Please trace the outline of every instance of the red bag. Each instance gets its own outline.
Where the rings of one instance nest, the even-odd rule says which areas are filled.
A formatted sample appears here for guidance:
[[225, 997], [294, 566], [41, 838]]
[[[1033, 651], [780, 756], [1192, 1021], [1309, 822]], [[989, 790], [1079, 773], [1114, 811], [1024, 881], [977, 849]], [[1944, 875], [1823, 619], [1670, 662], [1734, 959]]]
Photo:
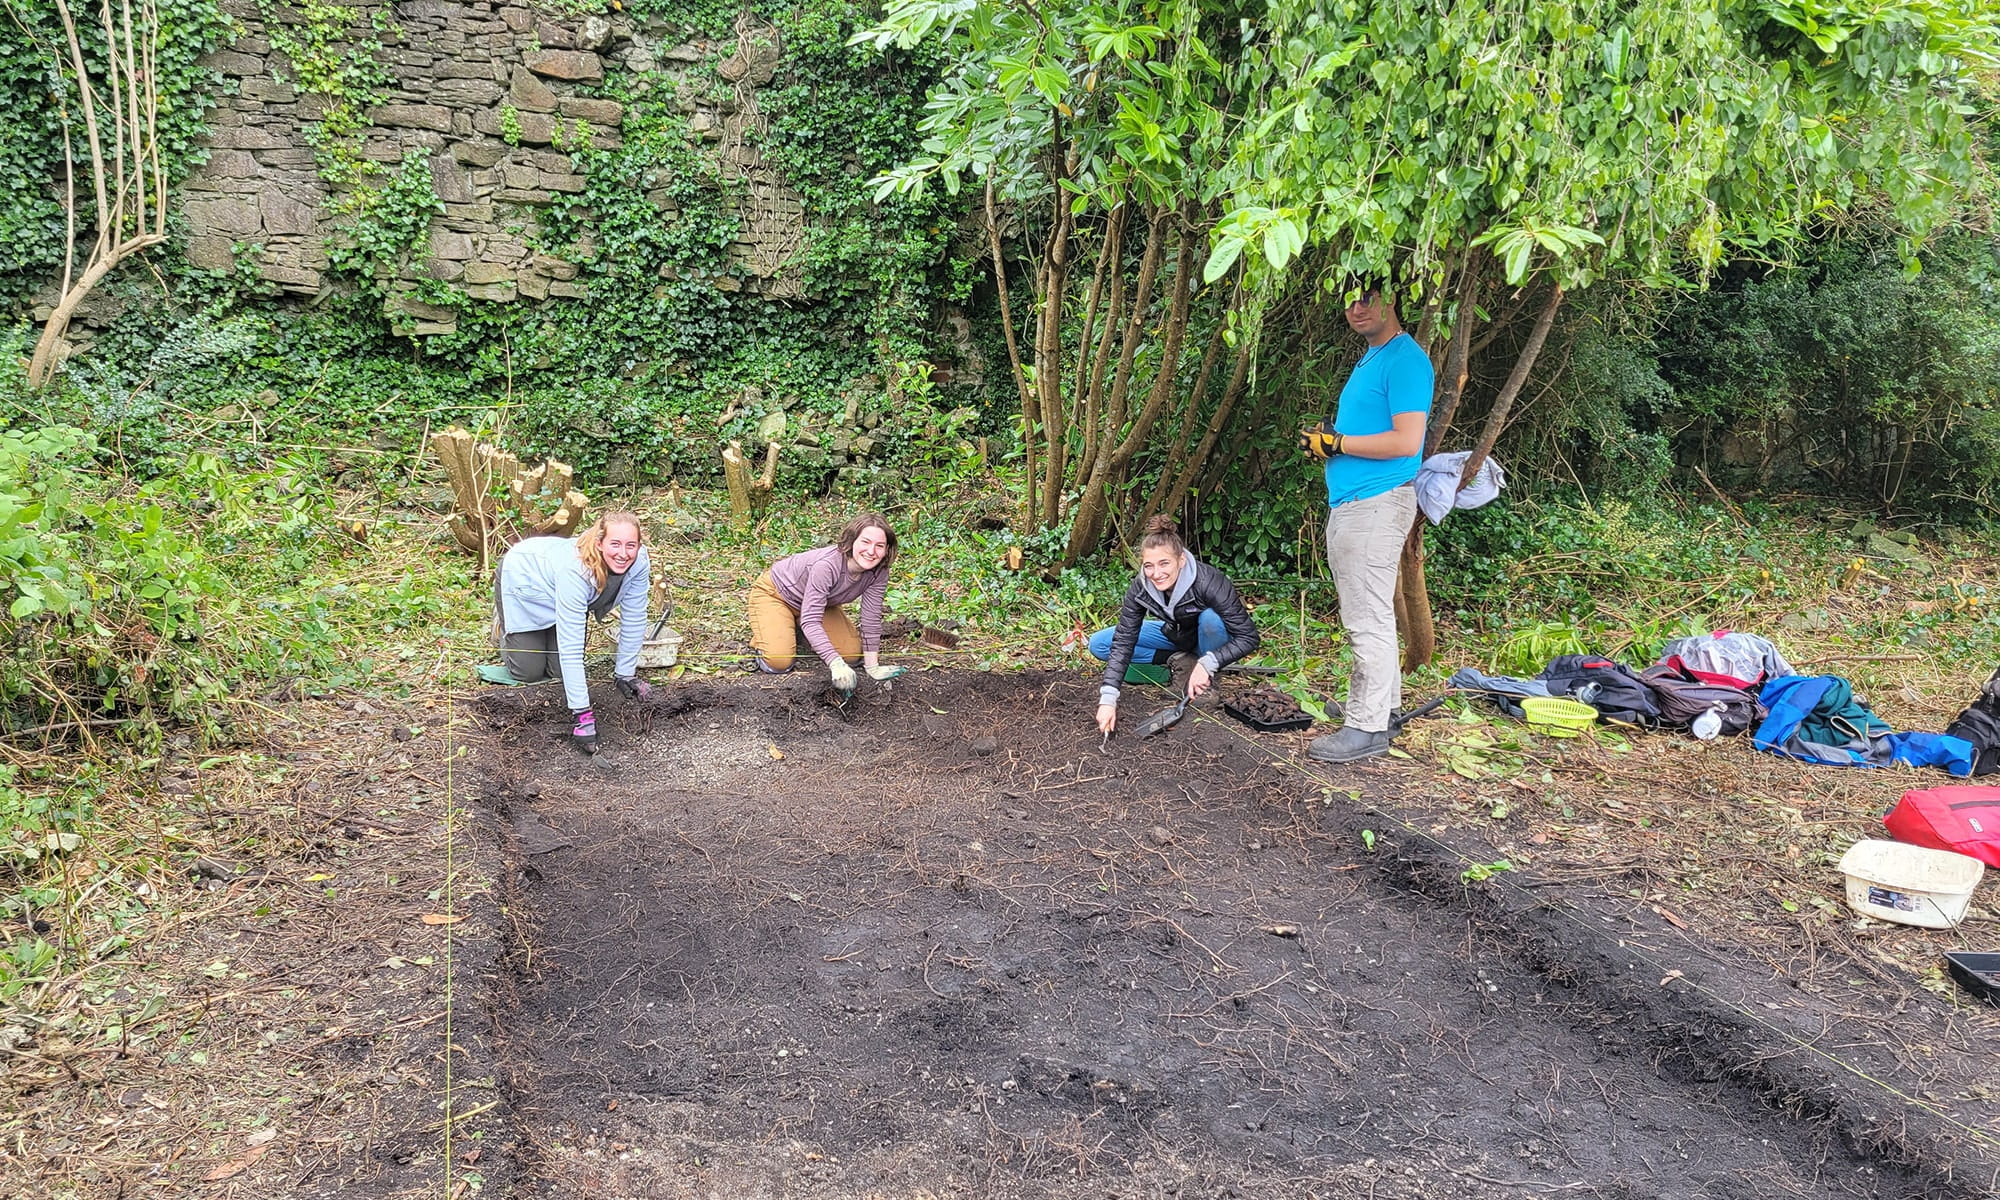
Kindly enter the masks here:
[[2000, 867], [2000, 787], [1956, 786], [1906, 792], [1883, 820], [1894, 839], [1915, 845], [1952, 851], [1978, 858], [1987, 864]]

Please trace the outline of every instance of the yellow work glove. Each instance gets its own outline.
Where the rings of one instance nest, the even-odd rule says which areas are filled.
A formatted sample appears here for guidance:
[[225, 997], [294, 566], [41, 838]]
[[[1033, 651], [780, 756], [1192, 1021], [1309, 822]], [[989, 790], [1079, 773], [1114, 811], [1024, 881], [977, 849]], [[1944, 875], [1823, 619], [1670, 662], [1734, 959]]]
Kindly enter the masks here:
[[1322, 461], [1342, 452], [1343, 436], [1332, 429], [1330, 419], [1301, 433], [1301, 446], [1312, 458]]

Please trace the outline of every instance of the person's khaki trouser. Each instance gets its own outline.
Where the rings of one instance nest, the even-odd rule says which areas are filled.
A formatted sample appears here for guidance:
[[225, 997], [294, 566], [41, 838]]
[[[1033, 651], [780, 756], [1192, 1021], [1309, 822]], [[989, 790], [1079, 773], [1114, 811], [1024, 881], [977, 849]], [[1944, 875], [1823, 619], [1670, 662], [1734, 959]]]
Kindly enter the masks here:
[[[778, 594], [767, 570], [752, 586], [747, 597], [752, 649], [769, 669], [777, 671], [789, 670], [800, 651], [812, 653], [798, 625], [798, 613]], [[851, 662], [859, 662], [862, 656], [862, 641], [858, 630], [840, 606], [828, 606], [822, 613], [822, 627], [838, 653]]]
[[1344, 724], [1369, 733], [1388, 730], [1391, 711], [1400, 705], [1402, 684], [1394, 603], [1401, 551], [1417, 510], [1414, 487], [1406, 485], [1383, 494], [1331, 508], [1326, 527], [1326, 553], [1338, 592], [1341, 620], [1349, 639], [1353, 661]]

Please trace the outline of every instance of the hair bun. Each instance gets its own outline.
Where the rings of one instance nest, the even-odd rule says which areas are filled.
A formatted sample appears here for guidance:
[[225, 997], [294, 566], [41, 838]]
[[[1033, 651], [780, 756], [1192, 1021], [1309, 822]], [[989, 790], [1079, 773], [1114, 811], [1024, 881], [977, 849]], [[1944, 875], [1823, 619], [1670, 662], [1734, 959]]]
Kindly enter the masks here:
[[1177, 522], [1171, 517], [1165, 514], [1157, 514], [1147, 519], [1143, 533], [1148, 536], [1159, 535], [1178, 537], [1179, 533]]

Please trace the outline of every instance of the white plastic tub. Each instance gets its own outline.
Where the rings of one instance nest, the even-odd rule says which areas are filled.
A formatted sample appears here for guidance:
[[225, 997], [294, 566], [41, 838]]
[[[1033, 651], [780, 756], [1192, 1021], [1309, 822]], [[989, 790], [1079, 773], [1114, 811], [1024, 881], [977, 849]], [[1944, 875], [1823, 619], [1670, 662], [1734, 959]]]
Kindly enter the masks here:
[[1839, 863], [1846, 877], [1847, 902], [1860, 914], [1888, 921], [1929, 928], [1951, 928], [1963, 920], [1985, 865], [1971, 856], [1884, 840], [1865, 839], [1854, 844]]
[[670, 628], [663, 628], [658, 637], [644, 642], [638, 660], [638, 667], [645, 669], [657, 669], [675, 665], [678, 657], [678, 651], [683, 639], [681, 635]]

